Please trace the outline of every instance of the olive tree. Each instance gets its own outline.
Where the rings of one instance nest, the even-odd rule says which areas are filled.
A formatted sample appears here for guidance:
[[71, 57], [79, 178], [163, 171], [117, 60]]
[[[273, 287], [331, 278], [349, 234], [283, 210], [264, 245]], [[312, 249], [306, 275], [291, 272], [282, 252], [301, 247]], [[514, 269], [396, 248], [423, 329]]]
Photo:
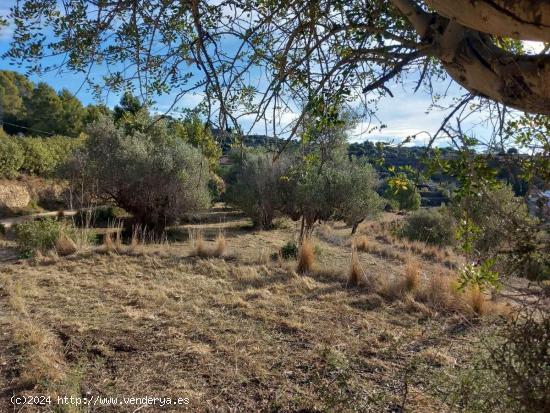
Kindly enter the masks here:
[[276, 212], [280, 205], [279, 190], [280, 183], [289, 167], [285, 158], [280, 158], [275, 162], [268, 153], [258, 152], [247, 152], [244, 157], [234, 156], [235, 162], [232, 168], [227, 175], [226, 179], [228, 185], [225, 197], [227, 201], [239, 207], [246, 215], [252, 219], [254, 225], [264, 229], [270, 229]]
[[84, 147], [69, 163], [68, 169], [73, 182], [89, 194], [89, 198], [113, 203], [132, 214], [136, 222], [156, 231], [162, 231], [166, 225], [173, 223], [186, 212], [209, 206], [209, 196], [207, 186], [209, 177], [208, 162], [198, 150], [169, 135], [164, 135], [160, 126], [149, 135], [138, 131], [127, 135], [123, 129], [117, 128], [111, 119], [103, 118], [88, 128], [87, 132], [89, 136]]
[[353, 159], [342, 165], [338, 165], [343, 174], [343, 180], [341, 190], [343, 197], [341, 204], [338, 208], [340, 214], [347, 224], [352, 227], [352, 235], [356, 232], [358, 225], [366, 219], [373, 218], [377, 216], [383, 209], [384, 203], [382, 199], [376, 191], [378, 184], [378, 175], [372, 166], [364, 160]]

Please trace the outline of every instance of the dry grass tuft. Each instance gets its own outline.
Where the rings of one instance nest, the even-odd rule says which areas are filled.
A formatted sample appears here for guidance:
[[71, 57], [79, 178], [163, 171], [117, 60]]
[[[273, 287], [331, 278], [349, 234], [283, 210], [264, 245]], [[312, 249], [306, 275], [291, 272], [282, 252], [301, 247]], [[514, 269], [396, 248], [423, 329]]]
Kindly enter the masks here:
[[409, 257], [405, 265], [404, 279], [403, 281], [404, 285], [404, 289], [408, 292], [414, 292], [419, 290], [421, 282], [420, 265], [418, 261]]
[[189, 229], [189, 238], [191, 242], [193, 249], [193, 255], [201, 257], [206, 257], [209, 255], [204, 240], [203, 235], [201, 230]]
[[217, 257], [221, 257], [225, 255], [226, 254], [227, 244], [226, 238], [222, 232], [220, 232], [217, 237], [216, 240], [216, 244], [214, 252]]
[[109, 253], [113, 252], [117, 252], [116, 244], [113, 240], [111, 232], [107, 232], [104, 237], [103, 242], [103, 246], [106, 252]]
[[23, 296], [23, 290], [22, 286], [20, 282], [14, 282], [11, 277], [6, 277], [3, 288], [7, 294], [8, 298], [8, 303], [10, 307], [20, 314], [27, 314], [27, 310]]
[[414, 301], [421, 288], [420, 264], [415, 260], [409, 257], [406, 263], [404, 273], [397, 275], [392, 279], [385, 277], [383, 278], [379, 277], [378, 282], [378, 291], [381, 295], [390, 300], [394, 300], [402, 298], [409, 294]]
[[130, 248], [133, 249], [137, 248], [138, 247], [140, 243], [139, 230], [135, 228], [134, 228], [132, 232], [132, 235], [130, 243]]
[[429, 278], [427, 283], [419, 294], [422, 300], [437, 310], [453, 310], [457, 308], [458, 302], [458, 293], [455, 288], [456, 284], [456, 277], [448, 274], [436, 274], [438, 275], [433, 275]]
[[302, 241], [299, 251], [297, 270], [296, 271], [300, 274], [304, 274], [309, 273], [312, 271], [315, 260], [315, 255], [314, 248], [310, 239], [306, 238]]
[[490, 312], [491, 308], [490, 303], [485, 295], [478, 286], [471, 286], [464, 292], [464, 298], [466, 303], [467, 309], [473, 312], [476, 316], [481, 316], [485, 315]]
[[227, 251], [227, 241], [223, 232], [219, 232], [215, 240], [215, 244], [213, 247], [209, 247], [206, 243], [203, 237], [202, 231], [200, 230], [189, 229], [189, 238], [193, 249], [191, 255], [196, 256], [203, 258], [213, 257], [217, 257], [219, 258], [225, 256]]
[[116, 232], [115, 241], [114, 241], [117, 251], [121, 251], [122, 249], [122, 241], [121, 232], [121, 228], [118, 228], [120, 229]]
[[55, 249], [59, 256], [66, 256], [71, 255], [77, 252], [78, 248], [76, 243], [69, 237], [65, 234], [61, 234], [61, 235], [57, 240], [55, 244]]
[[[260, 248], [257, 254], [257, 258], [256, 262], [261, 265], [265, 265], [269, 263], [270, 261], [270, 257], [269, 252], [265, 249], [261, 249]], [[280, 261], [281, 257], [279, 253], [277, 256]]]
[[356, 248], [352, 246], [351, 260], [349, 274], [348, 278], [347, 285], [352, 286], [357, 286], [365, 282], [365, 276], [359, 260]]
[[356, 237], [353, 242], [357, 251], [368, 252], [370, 252], [372, 249], [368, 239], [364, 236], [359, 236], [361, 237]]

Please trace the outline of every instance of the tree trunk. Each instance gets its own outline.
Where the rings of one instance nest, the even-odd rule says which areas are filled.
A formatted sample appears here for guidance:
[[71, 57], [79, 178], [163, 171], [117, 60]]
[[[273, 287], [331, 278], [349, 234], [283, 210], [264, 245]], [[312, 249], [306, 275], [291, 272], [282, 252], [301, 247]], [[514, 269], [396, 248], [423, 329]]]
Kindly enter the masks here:
[[426, 3], [439, 14], [457, 22], [466, 27], [485, 33], [503, 37], [509, 37], [514, 39], [550, 42], [550, 2], [546, 0], [426, 0]]
[[[454, 80], [475, 95], [485, 97], [522, 111], [550, 115], [550, 55], [514, 55], [496, 46], [490, 36], [467, 28], [453, 20], [423, 11], [414, 0], [391, 0], [394, 4], [412, 24], [426, 46], [429, 46], [429, 53], [440, 60], [445, 69]], [[438, 4], [445, 5], [450, 9], [455, 9], [454, 5], [463, 2], [463, 0], [456, 1], [432, 0]], [[472, 2], [476, 5], [486, 2], [481, 0]], [[518, 0], [518, 3], [529, 2], [535, 0]], [[490, 3], [501, 3], [505, 0], [494, 0]]]
[[364, 219], [362, 219], [358, 221], [353, 223], [352, 228], [351, 235], [354, 235], [356, 232], [360, 223], [364, 221]]
[[514, 55], [503, 50], [493, 44], [489, 36], [465, 28], [457, 23], [450, 22], [441, 39], [441, 48], [437, 54], [446, 70], [452, 78], [473, 94], [486, 97], [522, 111], [544, 114], [550, 114], [550, 56], [544, 55]]

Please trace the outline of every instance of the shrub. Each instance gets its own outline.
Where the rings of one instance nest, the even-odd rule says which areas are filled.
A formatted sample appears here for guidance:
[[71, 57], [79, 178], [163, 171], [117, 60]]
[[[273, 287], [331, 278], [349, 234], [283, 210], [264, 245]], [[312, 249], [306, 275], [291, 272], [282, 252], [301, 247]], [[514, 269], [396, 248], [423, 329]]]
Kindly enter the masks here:
[[528, 215], [527, 208], [522, 198], [517, 198], [512, 190], [508, 185], [503, 187], [491, 189], [484, 188], [478, 192], [471, 194], [460, 199], [455, 199], [452, 206], [454, 212], [457, 217], [462, 218], [467, 217], [479, 230], [474, 243], [475, 250], [485, 253], [490, 253], [501, 249], [502, 245], [506, 243], [516, 236], [511, 229], [518, 224], [528, 221]]
[[475, 354], [473, 363], [461, 368], [458, 375], [448, 381], [450, 400], [462, 411], [473, 412], [541, 412], [550, 410], [550, 368], [550, 352], [548, 346], [550, 338], [550, 315], [544, 310], [523, 316], [509, 322], [493, 336], [486, 338], [481, 349]]
[[30, 174], [43, 176], [51, 173], [55, 170], [56, 164], [56, 160], [55, 155], [50, 146], [45, 143], [43, 138], [28, 138], [19, 138], [24, 154], [24, 162], [22, 166], [23, 170]]
[[397, 206], [401, 210], [419, 210], [421, 203], [421, 197], [414, 183], [402, 173], [398, 173], [395, 177], [390, 178], [385, 184], [387, 186], [384, 192], [384, 197], [390, 201], [390, 205], [393, 207]]
[[89, 136], [82, 150], [73, 157], [65, 169], [65, 173], [71, 180], [76, 192], [82, 188], [87, 192], [86, 198], [110, 202], [133, 215], [135, 222], [153, 231], [160, 232], [188, 212], [208, 207], [210, 201], [207, 185], [209, 177], [208, 164], [198, 149], [191, 147], [181, 140], [168, 135], [161, 121], [157, 122], [148, 134], [139, 131], [127, 132], [116, 127], [110, 119], [104, 118], [88, 127]]
[[472, 256], [472, 260], [479, 261], [490, 261], [494, 263], [494, 271], [508, 275], [513, 274], [531, 279], [540, 280], [550, 278], [550, 244], [548, 240], [548, 234], [536, 219], [530, 218], [524, 199], [516, 197], [510, 186], [492, 188], [484, 186], [475, 192], [454, 200], [451, 207], [454, 214], [464, 224], [459, 227], [463, 248]]
[[[63, 164], [74, 150], [83, 144], [84, 138], [72, 138], [61, 136], [47, 137], [49, 138], [31, 137], [11, 137], [0, 139], [0, 175], [9, 175], [13, 176], [17, 171], [24, 171], [30, 174], [45, 176], [51, 175], [59, 166]], [[3, 171], [4, 168], [9, 171]]]
[[54, 249], [58, 240], [62, 235], [66, 235], [70, 237], [74, 237], [74, 228], [66, 223], [52, 219], [48, 217], [43, 219], [28, 221], [15, 226], [15, 238], [22, 255], [28, 257], [33, 255], [37, 252], [45, 252]]
[[297, 245], [293, 242], [289, 241], [282, 247], [280, 251], [282, 258], [287, 260], [292, 259], [296, 259], [298, 255], [298, 249]]
[[6, 137], [0, 137], [0, 177], [12, 178], [15, 177], [22, 166], [24, 161], [24, 154], [22, 148], [14, 138]]
[[402, 236], [414, 241], [421, 241], [430, 244], [445, 246], [452, 245], [455, 241], [455, 226], [454, 221], [448, 212], [443, 209], [422, 209], [414, 213], [406, 218], [406, 222], [401, 232]]

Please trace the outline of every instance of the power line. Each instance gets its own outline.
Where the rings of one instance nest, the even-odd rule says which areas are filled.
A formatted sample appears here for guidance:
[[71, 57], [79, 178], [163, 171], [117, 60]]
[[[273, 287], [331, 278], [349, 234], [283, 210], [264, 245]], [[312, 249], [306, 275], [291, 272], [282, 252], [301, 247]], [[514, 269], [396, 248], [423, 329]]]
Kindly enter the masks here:
[[0, 124], [5, 124], [16, 127], [34, 131], [50, 135], [55, 135], [55, 133], [51, 132], [44, 131], [37, 129], [25, 126], [12, 123], [1, 120], [0, 119]]

